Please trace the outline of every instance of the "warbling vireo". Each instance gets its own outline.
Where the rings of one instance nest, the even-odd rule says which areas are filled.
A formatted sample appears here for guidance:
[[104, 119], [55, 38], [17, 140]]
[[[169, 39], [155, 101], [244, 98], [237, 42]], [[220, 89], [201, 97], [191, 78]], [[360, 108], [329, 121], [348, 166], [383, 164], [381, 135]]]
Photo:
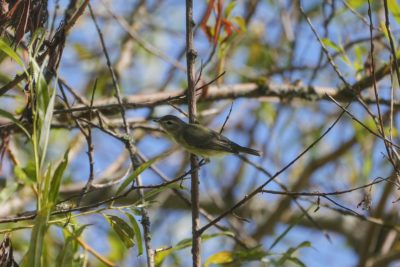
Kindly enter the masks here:
[[189, 152], [205, 158], [216, 155], [226, 153], [234, 153], [232, 154], [244, 153], [261, 156], [261, 152], [253, 149], [241, 146], [233, 142], [224, 136], [212, 130], [198, 124], [191, 123], [187, 123], [175, 116], [171, 115], [167, 115], [158, 119], [154, 119], [155, 122], [158, 122], [168, 135], [179, 144], [183, 146]]

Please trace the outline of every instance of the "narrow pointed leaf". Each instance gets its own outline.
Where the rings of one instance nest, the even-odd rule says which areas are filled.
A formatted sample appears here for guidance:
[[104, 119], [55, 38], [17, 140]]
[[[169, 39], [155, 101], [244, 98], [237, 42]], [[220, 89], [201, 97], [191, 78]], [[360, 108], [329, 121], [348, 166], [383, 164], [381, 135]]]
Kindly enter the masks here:
[[3, 117], [4, 117], [10, 120], [16, 124], [28, 137], [29, 138], [31, 138], [31, 136], [25, 127], [10, 113], [4, 110], [0, 109], [0, 116]]
[[63, 175], [68, 163], [68, 156], [69, 150], [67, 150], [64, 155], [63, 160], [60, 162], [55, 171], [51, 182], [49, 196], [49, 200], [53, 205], [57, 199], [58, 194], [61, 182]]
[[219, 252], [214, 254], [207, 259], [204, 265], [206, 267], [210, 266], [212, 264], [225, 264], [230, 263], [234, 261], [234, 253], [233, 253], [230, 251], [221, 251]]
[[0, 39], [0, 50], [2, 51], [15, 61], [16, 63], [25, 69], [24, 63], [23, 63], [21, 59], [17, 54], [4, 40]]
[[157, 161], [161, 160], [163, 158], [170, 153], [168, 152], [169, 153], [164, 153], [145, 162], [135, 169], [133, 173], [121, 184], [116, 193], [117, 196], [119, 194], [130, 184], [144, 171]]
[[134, 230], [122, 219], [116, 216], [112, 215], [107, 215], [103, 214], [107, 221], [108, 221], [112, 228], [117, 234], [123, 242], [126, 247], [128, 248], [133, 247], [135, 243], [134, 240]]
[[128, 218], [130, 222], [135, 235], [136, 242], [138, 250], [138, 256], [142, 255], [143, 253], [143, 244], [142, 237], [139, 225], [133, 215], [127, 212], [125, 214]]
[[50, 134], [51, 121], [52, 119], [54, 108], [54, 104], [56, 93], [56, 91], [54, 90], [48, 104], [44, 119], [42, 125], [40, 133], [40, 138], [39, 145], [42, 149], [41, 166], [43, 166], [47, 150], [48, 143]]

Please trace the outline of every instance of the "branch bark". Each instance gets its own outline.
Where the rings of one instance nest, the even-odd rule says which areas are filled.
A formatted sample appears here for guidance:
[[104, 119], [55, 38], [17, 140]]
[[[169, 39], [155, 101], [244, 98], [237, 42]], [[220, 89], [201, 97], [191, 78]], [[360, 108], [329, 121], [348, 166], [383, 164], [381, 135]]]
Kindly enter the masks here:
[[[134, 141], [130, 136], [130, 130], [129, 125], [126, 118], [125, 108], [122, 104], [121, 91], [119, 87], [116, 75], [112, 67], [110, 58], [108, 53], [106, 47], [102, 33], [98, 25], [91, 6], [89, 2], [88, 7], [92, 18], [99, 36], [105, 57], [107, 62], [107, 66], [110, 72], [113, 83], [113, 88], [115, 92], [115, 96], [117, 100], [118, 105], [118, 109], [122, 119], [124, 127], [125, 135], [124, 142], [125, 140], [125, 145], [129, 153], [132, 165], [134, 170], [138, 168], [141, 164], [140, 158], [138, 156], [136, 152], [137, 150], [135, 146]], [[140, 208], [141, 218], [141, 222], [143, 229], [144, 242], [146, 251], [147, 261], [147, 267], [154, 267], [154, 251], [151, 246], [150, 221], [148, 213], [145, 207]], [[139, 195], [143, 205], [145, 204], [144, 195], [144, 190], [138, 187], [137, 191]], [[138, 175], [135, 180], [139, 187], [142, 185], [140, 175]]]
[[[198, 96], [198, 101], [202, 102], [206, 102], [218, 100], [244, 98], [254, 98], [262, 100], [272, 100], [289, 102], [293, 100], [317, 101], [324, 100], [331, 101], [328, 95], [341, 102], [349, 102], [354, 101], [354, 92], [366, 90], [373, 84], [373, 80], [372, 76], [368, 76], [352, 84], [351, 88], [338, 88], [319, 86], [307, 86], [300, 84], [276, 84], [268, 82], [259, 82], [217, 86], [212, 85], [208, 86], [206, 94], [202, 89], [196, 89]], [[129, 96], [124, 96], [122, 104], [127, 109], [133, 109], [166, 105], [169, 103], [176, 104], [188, 103], [187, 94], [182, 93], [182, 89], [165, 92], [158, 92], [150, 88], [142, 91], [155, 91], [154, 93], [142, 94], [137, 94]], [[92, 110], [108, 111], [105, 114], [114, 114], [119, 110], [119, 105], [115, 99], [95, 100]], [[75, 112], [88, 112], [89, 108], [84, 105], [77, 105], [73, 108], [69, 109], [57, 109], [54, 114], [61, 114]], [[391, 64], [387, 64], [376, 70], [375, 75], [377, 82], [390, 73]], [[372, 104], [377, 101], [373, 98], [363, 97], [364, 103]], [[380, 99], [380, 104], [390, 106], [390, 100]], [[400, 102], [395, 102], [393, 107], [400, 108]]]
[[[187, 70], [188, 89], [187, 94], [189, 117], [190, 124], [196, 122], [196, 105], [195, 72], [195, 63], [196, 53], [193, 42], [193, 33], [195, 24], [193, 20], [193, 0], [186, 0], [186, 48]], [[191, 167], [194, 171], [191, 175], [191, 191], [192, 213], [192, 256], [193, 266], [196, 267], [201, 266], [200, 245], [201, 247], [201, 235], [198, 230], [199, 228], [199, 212], [200, 208], [199, 201], [199, 185], [198, 164], [197, 157], [192, 153], [190, 156]]]

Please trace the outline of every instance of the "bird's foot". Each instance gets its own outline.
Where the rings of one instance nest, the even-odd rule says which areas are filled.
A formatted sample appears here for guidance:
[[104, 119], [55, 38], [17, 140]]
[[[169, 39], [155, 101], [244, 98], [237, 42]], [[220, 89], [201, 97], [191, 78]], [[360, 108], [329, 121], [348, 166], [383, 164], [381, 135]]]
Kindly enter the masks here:
[[209, 163], [210, 163], [210, 159], [208, 158], [203, 158], [199, 161], [199, 165], [205, 165]]

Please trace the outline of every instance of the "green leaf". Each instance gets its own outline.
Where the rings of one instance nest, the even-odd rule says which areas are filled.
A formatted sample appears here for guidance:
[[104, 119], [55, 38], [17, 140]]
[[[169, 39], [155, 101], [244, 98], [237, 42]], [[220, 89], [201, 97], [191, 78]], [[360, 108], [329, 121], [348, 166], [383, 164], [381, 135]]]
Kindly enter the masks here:
[[[184, 239], [177, 243], [174, 247], [160, 251], [161, 252], [156, 252], [155, 257], [155, 265], [157, 266], [161, 266], [162, 262], [164, 261], [166, 257], [173, 253], [175, 251], [181, 250], [192, 246], [192, 239], [190, 238], [186, 238], [188, 239]], [[202, 235], [202, 241], [204, 244], [204, 242], [219, 236], [233, 236], [235, 235], [231, 232], [226, 231], [217, 233], [213, 234], [207, 235]]]
[[36, 174], [34, 162], [30, 161], [27, 166], [28, 167], [22, 168], [18, 165], [17, 164], [14, 168], [14, 174], [18, 180], [28, 185], [33, 185], [36, 181]]
[[131, 224], [136, 240], [136, 242], [138, 250], [138, 256], [142, 255], [143, 253], [143, 244], [142, 237], [139, 225], [136, 220], [134, 216], [127, 212], [125, 212], [125, 214], [128, 218]]
[[396, 0], [388, 0], [388, 8], [397, 23], [400, 24], [400, 7]]
[[237, 16], [233, 18], [233, 22], [234, 20], [235, 22], [239, 27], [239, 29], [243, 32], [247, 31], [246, 30], [246, 23], [243, 17], [239, 16]]
[[49, 204], [49, 198], [50, 194], [49, 194], [51, 186], [52, 174], [52, 169], [53, 165], [50, 163], [48, 166], [44, 175], [44, 180], [41, 179], [39, 182], [39, 187], [38, 191], [39, 203], [40, 206], [39, 209], [43, 209], [45, 208], [50, 210], [52, 208]]
[[306, 267], [306, 265], [300, 260], [296, 257], [292, 257], [288, 258], [288, 260], [294, 263], [299, 266], [304, 267]]
[[42, 148], [41, 166], [43, 166], [44, 161], [46, 156], [47, 148], [50, 134], [51, 122], [53, 114], [54, 108], [54, 104], [56, 93], [55, 89], [53, 92], [48, 104], [44, 119], [42, 125], [40, 132], [40, 136], [39, 147]]
[[79, 58], [79, 60], [88, 60], [93, 59], [97, 56], [93, 54], [92, 51], [90, 51], [89, 47], [82, 45], [84, 44], [77, 43], [72, 44], [74, 51], [77, 55]]
[[[42, 27], [38, 27], [31, 35], [28, 46], [29, 48], [30, 59], [34, 59], [38, 57], [38, 53], [40, 53], [43, 42], [44, 42], [47, 35], [46, 34], [46, 29]], [[34, 52], [33, 50], [34, 48]]]
[[[80, 236], [86, 228], [86, 227], [90, 226], [90, 224], [86, 224], [71, 232], [67, 231], [69, 230], [64, 230], [64, 234], [66, 237], [65, 242], [62, 249], [58, 255], [57, 258], [56, 263], [57, 261], [58, 266], [69, 267], [75, 266], [75, 264], [73, 264], [80, 260], [75, 258], [74, 259], [74, 254], [78, 251], [79, 245], [79, 244], [76, 239], [80, 237]], [[81, 266], [83, 265], [78, 265]]]
[[271, 103], [265, 102], [261, 102], [258, 109], [257, 108], [256, 113], [255, 115], [262, 120], [269, 124], [273, 124], [276, 120], [276, 112], [275, 108]]
[[[30, 83], [32, 85], [30, 89], [35, 92], [37, 96], [36, 105], [36, 109], [38, 118], [41, 119], [45, 117], [45, 112], [48, 108], [49, 103], [50, 101], [50, 97], [49, 93], [51, 94], [53, 92], [49, 92], [48, 87], [47, 83], [43, 74], [46, 64], [39, 65], [35, 58], [31, 56], [30, 62], [30, 66], [32, 70], [33, 76], [32, 74], [34, 82]], [[56, 80], [55, 83], [57, 82]]]
[[244, 250], [226, 251], [222, 251], [215, 254], [208, 258], [206, 262], [205, 263], [205, 267], [209, 266], [211, 264], [223, 264], [236, 262], [257, 261], [261, 261], [268, 253], [264, 251], [259, 247], [255, 247], [255, 248]]
[[2, 39], [0, 39], [0, 50], [2, 51], [15, 61], [17, 64], [25, 69], [24, 63], [22, 61], [15, 51]]
[[126, 247], [129, 248], [134, 246], [134, 237], [135, 233], [133, 229], [122, 219], [116, 216], [103, 214], [103, 215], [109, 223], [114, 231], [115, 231]]
[[15, 193], [18, 188], [18, 183], [12, 182], [9, 184], [4, 188], [0, 191], [0, 203], [4, 203], [6, 201]]
[[234, 8], [235, 8], [236, 4], [236, 3], [237, 2], [233, 1], [229, 3], [225, 9], [224, 13], [224, 17], [226, 18], [229, 17], [229, 16]]
[[221, 251], [214, 254], [207, 259], [204, 265], [206, 267], [207, 267], [211, 264], [223, 264], [230, 263], [234, 261], [234, 255], [232, 252], [228, 251]]
[[145, 162], [136, 168], [132, 174], [121, 184], [116, 193], [116, 195], [118, 195], [130, 184], [144, 171], [148, 168], [154, 163], [162, 159], [171, 152], [166, 152]]
[[264, 257], [268, 255], [268, 253], [262, 249], [261, 245], [250, 249], [239, 251], [235, 251], [235, 258], [240, 261], [255, 261], [255, 260], [259, 261], [263, 259]]
[[[289, 225], [288, 226], [282, 234], [277, 237], [277, 238], [269, 248], [270, 251], [283, 239], [290, 230], [302, 220], [305, 215], [305, 212], [303, 212], [296, 220]], [[306, 211], [308, 212], [311, 208], [314, 205], [310, 205], [310, 206]]]
[[10, 120], [16, 124], [28, 137], [29, 138], [31, 138], [31, 136], [25, 127], [10, 113], [4, 110], [0, 109], [0, 116], [4, 117]]
[[145, 191], [144, 198], [145, 199], [140, 200], [139, 199], [137, 204], [139, 205], [144, 201], [149, 201], [151, 200], [160, 193], [168, 189], [175, 189], [179, 190], [186, 189], [186, 188], [178, 184], [169, 184], [159, 188], [153, 189], [146, 192]]
[[278, 263], [279, 266], [283, 266], [286, 261], [287, 260], [291, 260], [292, 258], [292, 254], [294, 253], [301, 248], [307, 247], [311, 247], [311, 243], [309, 241], [305, 241], [301, 243], [298, 246], [289, 248], [283, 255], [279, 260]]
[[63, 175], [68, 163], [68, 158], [69, 148], [65, 153], [62, 161], [60, 162], [55, 171], [53, 177], [51, 181], [49, 196], [49, 201], [53, 206], [55, 202], [56, 202]]
[[354, 9], [356, 9], [360, 8], [367, 3], [366, 2], [365, 0], [348, 0], [347, 2], [349, 5], [350, 6]]
[[31, 235], [29, 248], [27, 253], [24, 258], [22, 266], [34, 267], [41, 266], [42, 259], [42, 253], [44, 246], [44, 239], [48, 224], [49, 210], [44, 209], [39, 211], [34, 221], [34, 226]]
[[338, 45], [331, 40], [327, 38], [322, 38], [322, 42], [325, 46], [329, 47], [338, 52], [342, 52], [342, 50], [339, 45]]

